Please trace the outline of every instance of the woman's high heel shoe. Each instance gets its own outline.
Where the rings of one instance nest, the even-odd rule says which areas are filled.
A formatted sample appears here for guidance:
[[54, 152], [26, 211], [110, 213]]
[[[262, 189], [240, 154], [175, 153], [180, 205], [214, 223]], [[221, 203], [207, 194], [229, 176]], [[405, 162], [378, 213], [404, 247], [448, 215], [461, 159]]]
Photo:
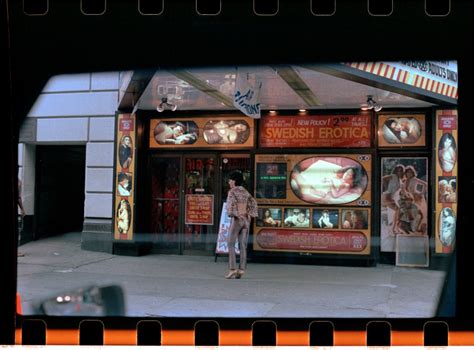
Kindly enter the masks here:
[[246, 270], [242, 270], [241, 269], [237, 270], [237, 273], [235, 277], [237, 279], [239, 279], [244, 275], [245, 271]]
[[226, 276], [225, 277], [226, 279], [230, 279], [235, 278], [238, 274], [238, 270], [230, 270]]

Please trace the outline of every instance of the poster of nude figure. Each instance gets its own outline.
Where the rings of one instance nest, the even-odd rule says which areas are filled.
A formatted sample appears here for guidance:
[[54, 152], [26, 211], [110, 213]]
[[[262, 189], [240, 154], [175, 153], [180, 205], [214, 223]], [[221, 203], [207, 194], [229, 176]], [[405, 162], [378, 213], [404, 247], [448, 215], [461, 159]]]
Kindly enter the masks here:
[[417, 147], [426, 145], [425, 128], [425, 115], [380, 115], [378, 122], [379, 127], [378, 130], [378, 147]]
[[428, 221], [428, 161], [426, 157], [406, 158], [387, 158], [383, 157], [381, 160], [381, 216], [381, 251], [386, 252], [391, 252], [395, 251], [396, 238], [397, 234], [414, 235], [427, 235]]

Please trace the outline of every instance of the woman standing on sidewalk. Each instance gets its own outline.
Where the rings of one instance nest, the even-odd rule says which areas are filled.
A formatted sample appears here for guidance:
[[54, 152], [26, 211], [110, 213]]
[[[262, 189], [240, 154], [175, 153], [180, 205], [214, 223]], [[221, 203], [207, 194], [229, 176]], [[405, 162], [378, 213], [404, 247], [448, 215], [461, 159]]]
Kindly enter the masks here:
[[[247, 243], [251, 219], [258, 216], [258, 210], [256, 201], [242, 185], [244, 179], [242, 173], [236, 171], [231, 174], [229, 178], [229, 183], [230, 189], [227, 196], [227, 213], [231, 218], [230, 232], [228, 238], [229, 260], [229, 271], [225, 278], [240, 278], [245, 272], [247, 256]], [[240, 253], [239, 269], [236, 268], [236, 264], [235, 243], [238, 238]]]

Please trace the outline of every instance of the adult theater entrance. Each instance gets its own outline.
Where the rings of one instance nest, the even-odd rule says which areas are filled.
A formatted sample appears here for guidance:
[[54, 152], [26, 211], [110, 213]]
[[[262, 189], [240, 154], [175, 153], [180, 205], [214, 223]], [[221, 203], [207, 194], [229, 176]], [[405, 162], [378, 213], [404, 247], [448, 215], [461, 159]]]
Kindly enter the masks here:
[[215, 251], [222, 205], [227, 196], [228, 186], [228, 175], [235, 170], [243, 171], [248, 189], [250, 173], [250, 156], [243, 154], [198, 153], [190, 154], [166, 153], [149, 156], [148, 183], [150, 187], [147, 210], [144, 226], [151, 235], [150, 239], [153, 243], [153, 251], [161, 253], [184, 254], [213, 255]]

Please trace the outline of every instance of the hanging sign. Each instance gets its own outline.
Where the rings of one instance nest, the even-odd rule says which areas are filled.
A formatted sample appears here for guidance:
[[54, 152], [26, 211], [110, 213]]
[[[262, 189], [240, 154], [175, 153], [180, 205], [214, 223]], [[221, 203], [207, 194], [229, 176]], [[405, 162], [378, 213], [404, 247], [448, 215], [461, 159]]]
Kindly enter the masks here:
[[246, 115], [252, 118], [257, 119], [261, 118], [260, 101], [260, 91], [262, 84], [261, 82], [256, 84], [256, 87], [251, 86], [248, 81], [241, 74], [237, 74], [235, 91], [233, 101], [234, 106]]

